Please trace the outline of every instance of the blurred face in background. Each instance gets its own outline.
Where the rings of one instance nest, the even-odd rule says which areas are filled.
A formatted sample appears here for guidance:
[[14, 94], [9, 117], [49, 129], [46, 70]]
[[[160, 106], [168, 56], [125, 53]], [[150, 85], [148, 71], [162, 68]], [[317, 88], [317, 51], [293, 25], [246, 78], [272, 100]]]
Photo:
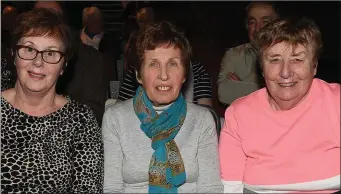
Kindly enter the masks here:
[[143, 28], [146, 24], [154, 22], [155, 18], [154, 13], [154, 9], [150, 7], [143, 7], [145, 8], [141, 8], [137, 13], [137, 17], [136, 15], [137, 21], [138, 23], [140, 28]]
[[248, 13], [247, 22], [247, 27], [249, 39], [252, 42], [254, 38], [255, 33], [256, 33], [268, 23], [274, 20], [278, 17], [275, 11], [271, 5], [269, 5], [261, 3], [256, 3], [252, 5], [251, 6]]
[[14, 22], [18, 15], [19, 15], [17, 9], [11, 6], [6, 6], [3, 10], [2, 19], [1, 17], [2, 24], [1, 28], [8, 30], [10, 32], [12, 32], [14, 28]]
[[34, 6], [34, 8], [43, 8], [52, 9], [60, 13], [61, 14], [63, 14], [63, 11], [60, 5], [60, 4], [55, 1], [37, 1]]
[[103, 24], [102, 15], [99, 13], [93, 13], [91, 16], [90, 18], [89, 16], [87, 28], [90, 32], [94, 33], [98, 33], [102, 32], [103, 28]]

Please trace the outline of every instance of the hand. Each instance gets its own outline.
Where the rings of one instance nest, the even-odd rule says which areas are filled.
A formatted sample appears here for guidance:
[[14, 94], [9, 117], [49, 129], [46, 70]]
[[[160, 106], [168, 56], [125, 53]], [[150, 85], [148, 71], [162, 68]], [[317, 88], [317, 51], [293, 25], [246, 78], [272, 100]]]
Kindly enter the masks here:
[[236, 81], [241, 81], [240, 77], [235, 73], [233, 73], [229, 72], [227, 76], [228, 79]]

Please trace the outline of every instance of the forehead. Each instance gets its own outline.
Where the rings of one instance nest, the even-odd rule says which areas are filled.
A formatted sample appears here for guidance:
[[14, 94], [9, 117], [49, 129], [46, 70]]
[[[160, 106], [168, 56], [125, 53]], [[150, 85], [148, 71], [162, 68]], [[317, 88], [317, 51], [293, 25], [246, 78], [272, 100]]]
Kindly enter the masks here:
[[65, 47], [64, 44], [63, 45], [62, 41], [57, 38], [45, 36], [31, 36], [27, 37], [22, 37], [19, 41], [20, 44], [31, 45], [33, 45], [35, 48], [40, 50], [43, 49], [50, 47], [55, 47], [61, 50], [66, 48]]
[[35, 3], [34, 8], [43, 8], [52, 9], [56, 11], [61, 13], [63, 12], [61, 7], [57, 2], [51, 1], [39, 1]]
[[259, 18], [269, 16], [271, 16], [275, 14], [275, 11], [271, 5], [261, 4], [254, 4], [250, 9], [248, 13], [248, 17]]
[[272, 46], [265, 50], [264, 54], [267, 55], [286, 55], [291, 54], [289, 55], [301, 54], [303, 53], [307, 55], [312, 54], [312, 47], [309, 45], [305, 46], [301, 44], [294, 44], [285, 42], [281, 42]]
[[176, 57], [180, 58], [180, 55], [181, 53], [179, 48], [175, 48], [174, 46], [161, 46], [159, 47], [158, 47], [153, 50], [147, 50], [145, 51], [145, 55], [146, 59], [163, 59]]

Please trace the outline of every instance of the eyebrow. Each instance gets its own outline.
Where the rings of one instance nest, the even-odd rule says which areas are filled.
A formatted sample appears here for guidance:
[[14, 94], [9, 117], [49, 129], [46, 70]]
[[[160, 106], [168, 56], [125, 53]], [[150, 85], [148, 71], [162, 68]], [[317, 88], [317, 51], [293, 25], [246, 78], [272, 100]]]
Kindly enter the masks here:
[[256, 19], [252, 16], [248, 16], [247, 20], [249, 21], [250, 20]]
[[[180, 60], [180, 58], [178, 57], [173, 57], [167, 60], [170, 61], [176, 59]], [[153, 58], [149, 61], [157, 61], [158, 63], [159, 60], [155, 58]]]
[[30, 41], [27, 41], [23, 42], [23, 44], [30, 43], [34, 45], [36, 45], [32, 42]]
[[[43, 50], [54, 49], [60, 49], [56, 46], [50, 46], [45, 49]], [[26, 41], [24, 42], [23, 43], [23, 44], [30, 43], [30, 44], [35, 45], [32, 41]]]
[[262, 17], [260, 18], [262, 19], [272, 19], [271, 16], [264, 16]]
[[55, 49], [60, 49], [58, 47], [54, 46], [50, 46], [45, 49], [50, 49], [54, 48]]
[[270, 53], [266, 55], [268, 56], [266, 57], [275, 57], [282, 56], [280, 54]]
[[178, 57], [173, 57], [168, 60], [168, 61], [176, 59], [180, 60], [180, 58]]
[[307, 53], [304, 51], [303, 51], [296, 53], [292, 53], [292, 56], [299, 56], [303, 54], [304, 55]]

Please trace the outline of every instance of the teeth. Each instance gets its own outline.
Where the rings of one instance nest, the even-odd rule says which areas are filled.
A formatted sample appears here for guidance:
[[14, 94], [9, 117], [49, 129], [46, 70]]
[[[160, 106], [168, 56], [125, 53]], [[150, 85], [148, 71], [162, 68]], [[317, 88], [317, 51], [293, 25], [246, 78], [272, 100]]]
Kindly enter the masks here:
[[293, 83], [280, 83], [279, 85], [283, 87], [289, 87], [294, 85], [296, 83], [291, 82]]
[[161, 86], [157, 87], [157, 89], [162, 91], [166, 91], [170, 90], [170, 87], [166, 86]]

